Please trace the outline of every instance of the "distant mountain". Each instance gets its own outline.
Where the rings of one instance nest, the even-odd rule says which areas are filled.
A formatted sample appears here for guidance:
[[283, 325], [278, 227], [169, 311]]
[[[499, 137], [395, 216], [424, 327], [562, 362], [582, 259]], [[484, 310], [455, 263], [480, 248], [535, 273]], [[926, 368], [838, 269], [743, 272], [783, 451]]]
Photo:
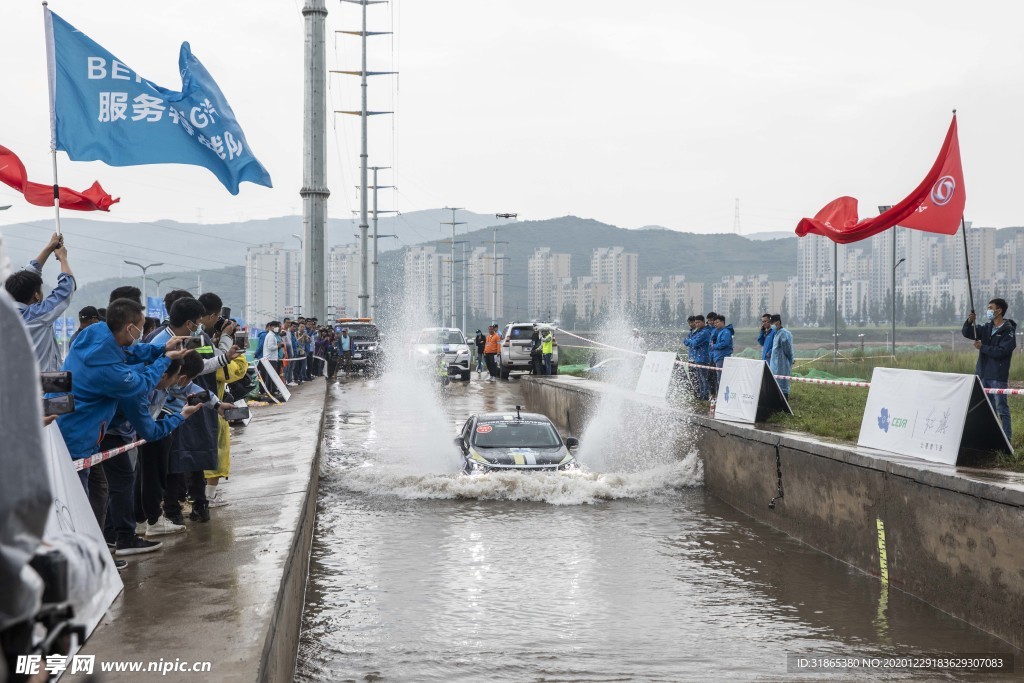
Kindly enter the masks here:
[[[298, 248], [299, 242], [291, 235], [302, 234], [302, 216], [291, 216], [224, 224], [197, 224], [162, 221], [143, 223], [117, 222], [116, 205], [109, 220], [85, 220], [63, 216], [61, 222], [69, 250], [69, 260], [80, 284], [112, 277], [141, 278], [140, 270], [122, 263], [124, 259], [147, 263], [160, 262], [164, 264], [149, 272], [159, 277], [169, 273], [193, 270], [213, 270], [233, 266], [244, 266], [247, 247], [278, 241], [289, 247]], [[397, 215], [381, 216], [378, 222], [378, 233], [399, 236], [380, 241], [380, 249], [385, 251], [450, 235], [450, 226], [440, 226], [441, 221], [451, 221], [451, 212], [440, 208]], [[23, 263], [37, 254], [53, 230], [52, 220], [3, 226], [5, 251], [15, 265]], [[358, 229], [358, 219], [329, 218], [327, 241], [329, 247], [353, 243]], [[475, 230], [503, 221], [495, 218], [493, 214], [478, 214], [463, 210], [456, 213], [456, 220], [469, 224], [458, 226], [460, 234], [468, 228]]]

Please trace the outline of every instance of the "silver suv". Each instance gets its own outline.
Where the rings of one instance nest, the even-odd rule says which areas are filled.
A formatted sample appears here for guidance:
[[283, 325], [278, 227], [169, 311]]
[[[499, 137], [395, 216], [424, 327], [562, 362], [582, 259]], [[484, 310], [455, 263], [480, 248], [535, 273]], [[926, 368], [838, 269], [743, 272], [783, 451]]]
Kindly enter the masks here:
[[418, 368], [436, 364], [435, 360], [438, 353], [443, 353], [448, 366], [456, 365], [459, 369], [460, 377], [464, 382], [470, 380], [470, 365], [471, 355], [468, 343], [461, 330], [454, 328], [424, 328], [420, 332], [413, 345], [413, 351], [415, 364]]
[[[547, 327], [554, 333], [554, 325], [542, 323], [509, 323], [504, 330], [499, 356], [499, 374], [502, 379], [507, 379], [512, 372], [524, 372], [528, 373], [532, 371], [532, 361], [531, 354], [533, 333]], [[556, 340], [553, 347], [552, 360], [552, 375], [558, 375], [558, 345]]]

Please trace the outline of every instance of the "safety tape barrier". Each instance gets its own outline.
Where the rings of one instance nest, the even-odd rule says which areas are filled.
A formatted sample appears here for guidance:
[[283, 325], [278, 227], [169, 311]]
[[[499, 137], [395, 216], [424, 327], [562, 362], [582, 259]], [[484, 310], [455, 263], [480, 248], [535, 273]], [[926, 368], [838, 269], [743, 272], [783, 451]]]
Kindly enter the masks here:
[[[777, 379], [803, 383], [850, 387], [870, 388], [871, 383], [864, 381], [836, 380], [779, 375], [772, 375]], [[581, 337], [558, 327], [560, 331], [588, 342], [601, 345], [602, 347], [625, 353], [629, 353], [640, 356], [646, 355], [640, 353], [612, 346]], [[1024, 389], [1010, 389], [984, 388], [985, 393], [997, 395], [1005, 395], [1024, 396]], [[698, 364], [687, 361], [676, 360], [677, 365], [710, 370], [721, 372], [723, 368]]]
[[125, 453], [148, 442], [144, 440], [138, 440], [131, 443], [105, 451], [80, 459], [73, 461], [74, 470], [79, 471], [91, 467], [116, 456]]

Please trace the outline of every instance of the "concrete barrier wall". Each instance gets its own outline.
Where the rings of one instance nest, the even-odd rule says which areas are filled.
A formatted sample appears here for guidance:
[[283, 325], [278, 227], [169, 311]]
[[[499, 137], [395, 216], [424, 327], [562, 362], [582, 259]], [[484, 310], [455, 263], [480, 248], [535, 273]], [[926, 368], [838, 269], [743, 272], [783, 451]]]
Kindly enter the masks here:
[[[661, 408], [696, 425], [696, 440], [704, 468], [706, 490], [741, 511], [869, 574], [880, 576], [879, 522], [883, 526], [889, 583], [1020, 648], [1024, 648], [1024, 477], [964, 468], [956, 468], [844, 446], [826, 444], [804, 435], [774, 433]], [[564, 424], [566, 414], [580, 432], [597, 401], [609, 388], [599, 383], [573, 378], [530, 378], [522, 382], [529, 406]], [[631, 400], [648, 409], [648, 400], [635, 396]], [[769, 502], [778, 495], [780, 480], [783, 494], [770, 509]]]

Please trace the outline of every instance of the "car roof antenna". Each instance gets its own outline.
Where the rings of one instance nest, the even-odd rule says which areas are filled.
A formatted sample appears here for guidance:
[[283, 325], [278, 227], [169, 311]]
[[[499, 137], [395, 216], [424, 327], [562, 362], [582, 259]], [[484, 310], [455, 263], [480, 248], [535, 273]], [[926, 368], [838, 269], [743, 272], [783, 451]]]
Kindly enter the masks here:
[[520, 420], [522, 419], [521, 416], [520, 412], [521, 406], [517, 405], [515, 406], [517, 413], [517, 419]]

